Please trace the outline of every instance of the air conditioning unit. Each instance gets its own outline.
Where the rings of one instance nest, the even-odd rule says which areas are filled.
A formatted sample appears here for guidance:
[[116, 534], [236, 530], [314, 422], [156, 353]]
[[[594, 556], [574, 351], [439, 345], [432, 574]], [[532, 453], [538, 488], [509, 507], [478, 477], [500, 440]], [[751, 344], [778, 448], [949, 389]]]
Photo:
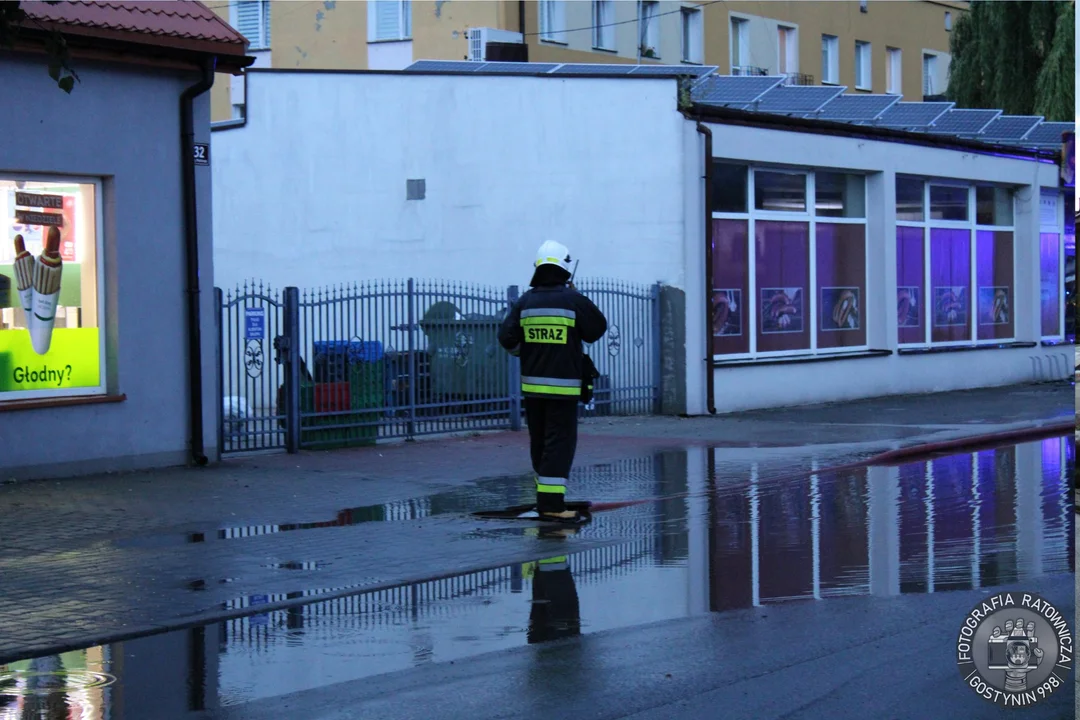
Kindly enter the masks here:
[[468, 35], [469, 49], [468, 60], [482, 62], [486, 60], [486, 47], [489, 42], [510, 43], [523, 43], [524, 39], [522, 33], [493, 28], [482, 27], [478, 28], [468, 28]]

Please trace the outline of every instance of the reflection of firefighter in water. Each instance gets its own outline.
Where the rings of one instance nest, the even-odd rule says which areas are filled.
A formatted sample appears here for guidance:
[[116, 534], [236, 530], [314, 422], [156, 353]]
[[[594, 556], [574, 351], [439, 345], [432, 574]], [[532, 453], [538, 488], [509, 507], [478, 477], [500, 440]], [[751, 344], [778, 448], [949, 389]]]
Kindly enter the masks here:
[[532, 584], [532, 601], [527, 639], [530, 645], [580, 635], [580, 611], [576, 585], [566, 556], [561, 555], [531, 563], [530, 568], [533, 573]]

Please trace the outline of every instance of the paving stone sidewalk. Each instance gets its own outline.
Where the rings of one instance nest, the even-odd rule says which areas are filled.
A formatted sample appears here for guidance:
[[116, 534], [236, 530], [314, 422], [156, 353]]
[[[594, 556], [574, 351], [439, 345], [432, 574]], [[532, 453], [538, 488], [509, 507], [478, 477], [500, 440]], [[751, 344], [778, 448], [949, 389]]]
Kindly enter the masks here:
[[[525, 502], [529, 473], [526, 433], [500, 433], [467, 438], [437, 439], [349, 450], [248, 456], [203, 469], [182, 468], [50, 481], [15, 482], [0, 486], [0, 662], [143, 632], [223, 618], [225, 602], [249, 595], [382, 586], [533, 559], [544, 552], [544, 542], [515, 532], [500, 535], [466, 513], [490, 503]], [[1058, 422], [1074, 417], [1072, 384], [1063, 383], [859, 402], [701, 418], [599, 418], [583, 423], [572, 492], [597, 501], [648, 498], [674, 490], [634, 461], [695, 446], [714, 448], [717, 483], [745, 478], [751, 464], [776, 476], [807, 471], [812, 459], [821, 467], [858, 460], [899, 446]], [[642, 529], [610, 512], [573, 541], [576, 548], [628, 540]], [[245, 537], [221, 540], [224, 531]], [[305, 562], [309, 570], [289, 569]]]

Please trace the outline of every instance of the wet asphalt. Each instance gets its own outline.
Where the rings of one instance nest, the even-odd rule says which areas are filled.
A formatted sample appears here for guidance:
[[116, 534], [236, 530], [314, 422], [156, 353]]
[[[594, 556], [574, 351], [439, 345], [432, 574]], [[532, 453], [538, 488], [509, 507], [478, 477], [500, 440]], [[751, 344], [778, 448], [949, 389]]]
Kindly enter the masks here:
[[[697, 447], [578, 470], [576, 478], [596, 497], [668, 498], [599, 514], [580, 532], [554, 535], [516, 524], [461, 520], [460, 514], [483, 503], [508, 502], [511, 484], [495, 481], [418, 498], [407, 514], [460, 523], [460, 532], [441, 535], [443, 542], [513, 546], [509, 561], [358, 594], [347, 590], [331, 601], [304, 590], [281, 593], [224, 590], [238, 617], [4, 666], [0, 671], [0, 720], [63, 718], [130, 720], [145, 718], [473, 718], [993, 718], [1017, 715], [990, 704], [964, 686], [955, 661], [955, 641], [965, 614], [984, 597], [1006, 587], [1042, 594], [1071, 619], [1074, 615], [1074, 514], [1070, 480], [1075, 470], [1075, 444], [1065, 437], [902, 464], [784, 476], [768, 464], [751, 463], [729, 473], [730, 452]], [[266, 558], [271, 570], [301, 579], [326, 577], [318, 557]], [[1022, 713], [1025, 718], [1071, 717], [1076, 696], [1072, 685]], [[402, 523], [393, 506], [357, 508], [354, 527], [386, 528]], [[320, 527], [279, 527], [272, 534], [290, 541]], [[352, 556], [383, 552], [374, 536], [350, 549]], [[253, 528], [226, 531], [223, 546], [258, 535]]]

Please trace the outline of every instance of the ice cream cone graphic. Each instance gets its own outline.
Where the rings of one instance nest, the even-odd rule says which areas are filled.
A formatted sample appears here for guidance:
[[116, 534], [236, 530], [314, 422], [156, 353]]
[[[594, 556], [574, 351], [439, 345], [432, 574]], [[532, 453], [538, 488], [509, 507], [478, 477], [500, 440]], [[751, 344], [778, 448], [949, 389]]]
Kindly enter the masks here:
[[14, 263], [14, 268], [16, 283], [21, 305], [27, 316], [28, 324], [32, 323], [33, 313], [32, 314], [34, 293], [33, 284], [33, 275], [35, 263], [33, 256], [26, 250], [23, 235], [17, 234], [14, 239], [16, 257]]
[[33, 275], [33, 311], [29, 329], [33, 348], [37, 354], [43, 355], [49, 351], [55, 319], [55, 311], [57, 306], [61, 282], [62, 262], [59, 252], [60, 240], [60, 231], [55, 227], [50, 227], [48, 233], [44, 251], [35, 264]]

